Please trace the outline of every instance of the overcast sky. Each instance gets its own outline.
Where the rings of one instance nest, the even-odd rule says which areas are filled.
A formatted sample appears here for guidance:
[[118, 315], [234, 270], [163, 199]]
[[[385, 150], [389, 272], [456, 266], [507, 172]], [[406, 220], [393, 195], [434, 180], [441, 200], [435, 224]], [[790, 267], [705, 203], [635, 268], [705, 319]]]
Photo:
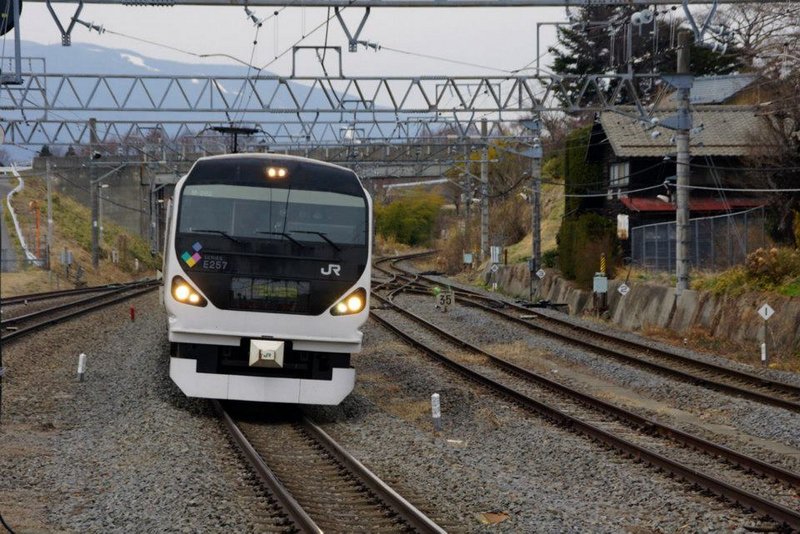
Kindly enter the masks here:
[[[448, 75], [501, 74], [531, 64], [536, 57], [536, 22], [566, 20], [565, 9], [558, 8], [373, 8], [359, 39], [371, 41], [386, 47], [418, 54], [436, 56], [477, 65], [461, 65], [383, 49], [377, 52], [360, 48], [356, 54], [347, 52], [347, 39], [336, 17], [330, 21], [328, 44], [343, 47], [344, 75]], [[276, 54], [291, 48], [304, 34], [308, 35], [301, 45], [322, 45], [325, 40], [325, 26], [311, 33], [327, 16], [326, 8], [285, 8], [265, 22], [258, 33], [258, 45], [253, 46], [257, 28], [246, 16], [243, 7], [130, 7], [86, 4], [80, 16], [81, 20], [104, 26], [109, 32], [99, 35], [77, 24], [72, 34], [72, 41], [135, 50], [142, 55], [191, 63], [201, 61], [187, 54], [112, 34], [116, 32], [200, 54], [228, 54], [248, 62], [261, 67], [273, 60]], [[45, 5], [26, 1], [20, 23], [23, 40], [60, 44], [60, 34]], [[306, 52], [297, 74], [319, 75], [321, 71], [311, 52]], [[268, 70], [284, 76], [291, 73], [291, 52], [268, 66]], [[365, 9], [349, 8], [342, 12], [352, 32], [356, 29]], [[74, 5], [57, 5], [56, 9], [65, 27], [74, 11]], [[554, 40], [554, 28], [542, 27], [542, 54]], [[253, 12], [260, 18], [267, 18], [281, 8], [253, 7]], [[326, 63], [330, 71], [339, 67], [328, 56]], [[223, 58], [209, 60], [216, 63], [231, 62]], [[50, 71], [58, 71], [56, 66], [48, 65]], [[87, 65], [85, 71], [93, 72], [92, 65]], [[550, 61], [542, 58], [542, 67]]]

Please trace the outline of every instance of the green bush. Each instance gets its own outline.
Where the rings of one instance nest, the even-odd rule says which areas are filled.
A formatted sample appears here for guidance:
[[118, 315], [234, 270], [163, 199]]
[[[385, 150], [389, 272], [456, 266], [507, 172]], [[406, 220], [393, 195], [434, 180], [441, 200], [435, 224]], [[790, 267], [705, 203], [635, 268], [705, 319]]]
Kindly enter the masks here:
[[414, 246], [419, 245], [429, 245], [432, 241], [433, 233], [439, 211], [444, 202], [443, 197], [430, 193], [416, 192], [393, 201], [387, 205], [375, 205], [376, 231], [385, 238], [391, 238], [401, 243]]
[[[571, 131], [568, 135], [566, 141], [566, 147], [562, 156], [563, 160], [562, 167], [565, 173], [565, 193], [571, 195], [583, 195], [597, 192], [599, 183], [603, 183], [603, 167], [601, 163], [587, 163], [586, 157], [591, 135], [591, 125]], [[565, 214], [580, 213], [599, 206], [603, 203], [602, 197], [565, 197]]]
[[558, 249], [549, 249], [551, 250], [544, 251], [541, 257], [542, 265], [544, 267], [551, 268], [555, 268], [558, 263], [559, 254], [558, 253]]
[[800, 249], [800, 211], [795, 210], [793, 218], [793, 230], [795, 242], [795, 246]]
[[599, 215], [591, 213], [587, 213], [575, 218], [564, 219], [557, 237], [559, 266], [562, 273], [567, 279], [575, 280], [582, 285], [587, 285], [592, 279], [595, 272], [599, 271], [601, 254], [606, 253], [606, 271], [609, 278], [613, 278], [615, 265], [618, 259], [618, 244], [614, 222]]

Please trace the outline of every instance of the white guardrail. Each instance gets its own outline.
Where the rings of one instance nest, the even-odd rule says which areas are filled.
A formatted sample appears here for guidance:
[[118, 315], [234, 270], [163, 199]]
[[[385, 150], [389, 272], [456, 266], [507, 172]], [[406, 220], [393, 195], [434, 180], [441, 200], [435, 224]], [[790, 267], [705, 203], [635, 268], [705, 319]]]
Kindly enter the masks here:
[[[28, 247], [23, 234], [17, 217], [11, 202], [12, 196], [24, 188], [24, 181], [18, 171], [19, 169], [13, 164], [9, 167], [0, 167], [0, 172], [7, 173], [9, 172], [18, 179], [19, 183], [13, 190], [9, 192], [6, 199], [7, 207], [12, 218], [17, 236], [25, 254], [27, 260], [39, 261], [36, 255], [31, 252]], [[25, 167], [20, 170], [26, 170], [31, 167]]]

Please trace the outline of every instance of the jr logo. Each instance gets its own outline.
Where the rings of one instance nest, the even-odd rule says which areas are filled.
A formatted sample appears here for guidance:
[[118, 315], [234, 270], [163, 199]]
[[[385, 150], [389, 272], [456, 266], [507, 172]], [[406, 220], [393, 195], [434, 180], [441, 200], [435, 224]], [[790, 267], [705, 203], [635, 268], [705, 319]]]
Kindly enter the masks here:
[[330, 276], [331, 274], [335, 274], [336, 276], [340, 276], [340, 269], [341, 269], [340, 265], [333, 264], [329, 264], [327, 268], [321, 268], [321, 274], [326, 276]]

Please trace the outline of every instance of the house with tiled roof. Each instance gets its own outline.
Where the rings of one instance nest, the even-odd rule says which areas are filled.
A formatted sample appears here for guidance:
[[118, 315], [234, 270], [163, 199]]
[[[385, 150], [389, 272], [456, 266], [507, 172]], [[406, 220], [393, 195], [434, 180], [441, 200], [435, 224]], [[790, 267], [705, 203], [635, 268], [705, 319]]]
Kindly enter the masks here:
[[[602, 112], [593, 127], [587, 158], [589, 162], [603, 164], [604, 180], [607, 184], [607, 208], [614, 212], [630, 214], [632, 225], [675, 220], [675, 205], [676, 145], [673, 131], [657, 126], [658, 122], [645, 124], [628, 116], [613, 112]], [[725, 188], [740, 188], [755, 184], [759, 176], [749, 176], [742, 162], [759, 142], [759, 130], [764, 127], [764, 119], [753, 107], [725, 106], [694, 106], [692, 110], [694, 129], [690, 136], [691, 172], [690, 209], [692, 217], [728, 213], [765, 204], [764, 197], [720, 191]], [[653, 114], [658, 121], [674, 112], [666, 111]]]
[[[756, 76], [726, 76], [696, 79], [690, 98], [693, 129], [690, 134], [689, 218], [692, 247], [690, 262], [697, 268], [716, 268], [741, 262], [749, 251], [766, 244], [764, 208], [769, 200], [764, 193], [749, 193], [737, 190], [770, 188], [767, 175], [749, 170], [747, 160], [755, 151], [763, 153], [770, 148], [764, 134], [769, 125], [760, 107], [753, 105], [725, 105], [718, 102], [751, 101]], [[599, 209], [608, 217], [620, 221], [630, 230], [621, 232], [623, 252], [635, 262], [660, 269], [672, 269], [674, 265], [676, 205], [676, 154], [675, 131], [660, 125], [664, 120], [676, 113], [675, 100], [670, 97], [663, 99], [647, 119], [638, 118], [634, 108], [602, 112], [596, 117], [586, 155], [587, 162], [601, 164], [606, 195]]]

